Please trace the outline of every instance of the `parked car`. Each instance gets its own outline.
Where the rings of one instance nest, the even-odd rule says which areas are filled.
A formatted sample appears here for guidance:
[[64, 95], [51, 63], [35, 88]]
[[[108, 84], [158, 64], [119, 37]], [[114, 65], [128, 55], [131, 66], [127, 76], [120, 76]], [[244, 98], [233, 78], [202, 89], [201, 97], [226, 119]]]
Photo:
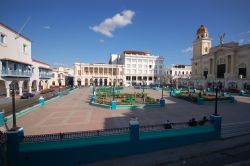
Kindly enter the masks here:
[[35, 96], [35, 94], [31, 93], [24, 93], [21, 97], [21, 99], [27, 99]]

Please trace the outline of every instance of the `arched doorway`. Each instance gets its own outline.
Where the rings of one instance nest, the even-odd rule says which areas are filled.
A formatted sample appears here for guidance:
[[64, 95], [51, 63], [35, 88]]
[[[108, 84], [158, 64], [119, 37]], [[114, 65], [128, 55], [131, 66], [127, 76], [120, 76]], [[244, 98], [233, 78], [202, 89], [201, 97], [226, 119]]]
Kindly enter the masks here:
[[80, 86], [81, 86], [81, 79], [79, 77], [77, 80], [77, 85]]
[[98, 80], [96, 78], [94, 81], [95, 86], [98, 86]]
[[33, 81], [32, 82], [32, 91], [36, 92], [37, 90], [37, 81], [35, 80]]
[[104, 86], [107, 86], [108, 84], [108, 83], [107, 79], [104, 79]]
[[6, 96], [6, 92], [5, 81], [4, 80], [0, 80], [0, 99], [3, 95], [4, 98]]
[[103, 81], [104, 80], [100, 79], [99, 84], [101, 86], [103, 86]]
[[18, 81], [17, 80], [13, 80], [10, 85], [10, 90], [11, 89], [13, 88], [11, 86], [14, 85], [15, 89], [16, 95], [19, 94], [19, 88]]
[[23, 88], [23, 92], [28, 92], [28, 80], [25, 80], [23, 83], [22, 90]]
[[41, 81], [43, 80], [39, 81], [39, 91], [43, 90], [43, 86], [41, 85], [43, 85], [43, 81]]
[[85, 82], [85, 86], [88, 86], [88, 79], [86, 77]]
[[90, 85], [93, 85], [93, 78], [91, 78], [90, 81]]

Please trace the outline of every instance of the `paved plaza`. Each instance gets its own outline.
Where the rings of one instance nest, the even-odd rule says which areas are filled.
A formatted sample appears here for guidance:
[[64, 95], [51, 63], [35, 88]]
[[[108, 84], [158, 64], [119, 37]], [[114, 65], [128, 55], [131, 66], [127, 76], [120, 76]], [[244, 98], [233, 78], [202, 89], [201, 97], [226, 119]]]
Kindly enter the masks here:
[[[121, 127], [128, 126], [130, 118], [137, 117], [141, 125], [157, 124], [162, 123], [167, 120], [171, 122], [186, 122], [192, 118], [200, 119], [204, 116], [208, 116], [214, 113], [214, 104], [199, 105], [182, 100], [170, 97], [168, 92], [164, 91], [164, 97], [166, 100], [166, 105], [164, 108], [160, 107], [141, 108], [133, 109], [126, 109], [112, 110], [89, 105], [89, 99], [92, 93], [92, 89], [86, 87], [77, 90], [68, 95], [62, 97], [25, 115], [18, 118], [17, 121], [18, 126], [23, 127], [26, 135], [30, 135], [52, 133], [67, 132], [102, 129]], [[235, 96], [238, 102], [234, 104], [228, 103], [218, 103], [218, 112], [223, 118], [223, 123], [233, 123], [237, 122], [250, 121], [250, 97]], [[161, 98], [161, 91], [157, 91], [150, 89], [145, 89], [145, 93], [152, 97]], [[125, 88], [124, 92], [141, 92], [142, 90], [133, 89], [129, 88]], [[12, 121], [7, 124], [11, 127]]]

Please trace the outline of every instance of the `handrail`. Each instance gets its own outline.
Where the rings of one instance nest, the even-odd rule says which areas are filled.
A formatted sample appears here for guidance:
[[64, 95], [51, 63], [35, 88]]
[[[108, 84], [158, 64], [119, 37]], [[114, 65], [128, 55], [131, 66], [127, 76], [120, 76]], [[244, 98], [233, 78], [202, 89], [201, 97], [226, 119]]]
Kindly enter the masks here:
[[50, 134], [36, 135], [32, 135], [24, 136], [21, 141], [23, 143], [33, 143], [50, 141], [54, 141], [69, 140], [82, 138], [86, 138], [102, 136], [115, 135], [123, 134], [127, 134], [129, 131], [129, 127], [124, 127], [120, 128], [107, 129], [99, 130], [84, 131], [72, 132], [60, 133]]

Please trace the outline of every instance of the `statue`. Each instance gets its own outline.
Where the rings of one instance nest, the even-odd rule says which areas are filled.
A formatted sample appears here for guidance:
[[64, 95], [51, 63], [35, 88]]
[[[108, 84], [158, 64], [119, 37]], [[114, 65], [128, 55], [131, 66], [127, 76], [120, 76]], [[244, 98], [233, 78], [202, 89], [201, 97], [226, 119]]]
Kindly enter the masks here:
[[217, 35], [219, 36], [220, 44], [221, 45], [225, 44], [224, 43], [225, 33], [222, 34], [224, 35]]

